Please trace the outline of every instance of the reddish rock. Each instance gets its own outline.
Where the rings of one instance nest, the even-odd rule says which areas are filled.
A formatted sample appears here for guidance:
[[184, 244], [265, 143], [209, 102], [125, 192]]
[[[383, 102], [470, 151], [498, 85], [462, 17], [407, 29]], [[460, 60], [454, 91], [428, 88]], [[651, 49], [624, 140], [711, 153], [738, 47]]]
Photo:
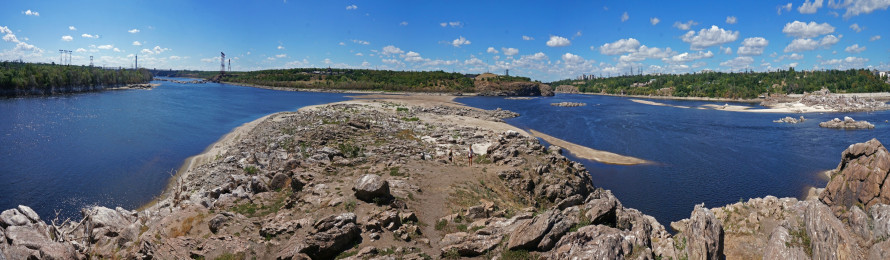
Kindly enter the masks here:
[[820, 195], [820, 200], [830, 206], [835, 215], [839, 216], [844, 211], [853, 206], [858, 206], [866, 209], [876, 204], [890, 204], [890, 185], [885, 185], [890, 167], [890, 154], [884, 146], [876, 139], [872, 139], [864, 143], [853, 144], [842, 153], [842, 159], [826, 188]]

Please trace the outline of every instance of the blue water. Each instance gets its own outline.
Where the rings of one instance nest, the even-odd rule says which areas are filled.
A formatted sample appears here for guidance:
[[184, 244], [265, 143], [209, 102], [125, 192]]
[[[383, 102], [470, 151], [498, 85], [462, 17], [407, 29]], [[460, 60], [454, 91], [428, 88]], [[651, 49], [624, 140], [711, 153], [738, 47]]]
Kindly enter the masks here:
[[0, 181], [0, 210], [14, 207], [20, 204], [32, 206], [43, 218], [52, 219], [55, 209], [62, 210], [63, 216], [74, 217], [79, 216], [79, 208], [92, 204], [114, 207], [135, 208], [149, 201], [163, 190], [173, 171], [178, 169], [186, 158], [200, 153], [207, 147], [237, 126], [274, 112], [295, 110], [304, 106], [347, 100], [343, 94], [276, 91], [219, 84], [179, 84], [167, 82], [153, 82], [163, 84], [151, 90], [125, 90], [43, 97], [0, 99]]
[[[809, 120], [799, 124], [779, 124], [771, 121], [788, 116], [797, 118], [801, 114], [750, 113], [677, 108], [639, 104], [622, 97], [559, 94], [554, 97], [540, 98], [529, 100], [509, 100], [497, 97], [471, 97], [457, 99], [461, 103], [485, 109], [501, 108], [520, 113], [520, 117], [505, 120], [511, 124], [524, 129], [534, 129], [552, 136], [592, 148], [636, 157], [656, 162], [652, 165], [630, 166], [607, 165], [568, 156], [585, 164], [590, 172], [595, 186], [611, 190], [626, 207], [636, 208], [666, 224], [689, 216], [695, 204], [702, 203], [709, 207], [717, 207], [744, 199], [773, 195], [779, 197], [803, 197], [807, 187], [824, 187], [828, 180], [819, 174], [838, 165], [842, 151], [852, 144], [875, 138], [890, 143], [890, 124], [884, 122], [890, 118], [890, 111], [849, 113], [803, 114]], [[877, 127], [872, 130], [841, 130], [820, 128], [817, 123], [845, 116], [874, 123]], [[693, 107], [714, 102], [655, 100], [659, 102]], [[556, 107], [548, 104], [563, 101], [588, 103], [583, 107]]]

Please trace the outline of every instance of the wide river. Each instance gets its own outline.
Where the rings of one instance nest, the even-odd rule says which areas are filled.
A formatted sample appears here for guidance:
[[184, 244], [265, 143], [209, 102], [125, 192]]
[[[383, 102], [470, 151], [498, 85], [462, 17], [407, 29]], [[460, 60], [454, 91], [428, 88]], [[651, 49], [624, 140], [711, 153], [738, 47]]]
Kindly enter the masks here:
[[154, 82], [162, 85], [151, 90], [125, 90], [42, 97], [0, 99], [0, 181], [0, 211], [22, 204], [32, 206], [43, 219], [53, 219], [55, 209], [62, 210], [63, 217], [76, 217], [80, 215], [79, 208], [93, 204], [111, 207], [136, 208], [150, 201], [164, 189], [172, 171], [177, 170], [186, 158], [200, 153], [207, 147], [237, 126], [275, 112], [294, 111], [303, 106], [348, 100], [343, 94], [277, 91], [220, 84], [179, 84], [168, 82]]
[[[837, 166], [842, 151], [851, 144], [875, 138], [884, 141], [890, 140], [890, 112], [829, 114], [805, 114], [807, 121], [797, 125], [772, 123], [776, 119], [793, 114], [764, 114], [676, 108], [641, 104], [619, 97], [560, 94], [554, 97], [515, 100], [493, 97], [467, 97], [457, 101], [476, 107], [488, 109], [502, 108], [517, 112], [522, 116], [505, 121], [521, 128], [532, 129], [581, 145], [653, 161], [652, 165], [626, 166], [606, 165], [569, 156], [588, 165], [595, 186], [612, 190], [624, 205], [654, 216], [664, 224], [687, 217], [697, 202], [713, 207], [767, 195], [801, 198], [808, 187], [823, 187], [827, 181], [819, 173]], [[344, 94], [275, 91], [219, 84], [179, 84], [156, 81], [162, 85], [151, 90], [126, 90], [43, 97], [0, 99], [0, 210], [21, 204], [32, 206], [43, 218], [50, 219], [58, 208], [65, 217], [79, 217], [79, 208], [94, 204], [113, 207], [135, 208], [151, 200], [164, 189], [173, 171], [178, 169], [186, 158], [197, 154], [237, 126], [274, 112], [295, 110], [304, 106], [347, 100]], [[817, 123], [845, 115], [875, 123], [877, 129], [852, 131], [819, 128]], [[588, 103], [583, 107], [555, 107], [548, 104], [563, 101]], [[659, 101], [665, 103], [695, 107], [709, 102], [682, 101]]]
[[[461, 98], [456, 101], [472, 106], [487, 109], [501, 108], [520, 113], [519, 117], [505, 120], [510, 124], [525, 129], [533, 129], [564, 140], [592, 148], [631, 156], [655, 162], [651, 165], [625, 166], [607, 165], [568, 156], [585, 164], [590, 172], [595, 186], [610, 189], [625, 206], [635, 208], [655, 217], [663, 224], [688, 217], [696, 204], [703, 203], [709, 207], [717, 207], [751, 198], [769, 196], [802, 198], [809, 187], [824, 187], [827, 181], [820, 173], [838, 166], [841, 154], [849, 145], [874, 138], [890, 144], [890, 112], [803, 114], [807, 121], [799, 124], [775, 123], [771, 121], [787, 116], [798, 117], [802, 114], [756, 113], [690, 109], [640, 104], [623, 97], [559, 94], [554, 97], [517, 100], [494, 97], [477, 97]], [[870, 130], [843, 130], [819, 128], [820, 123], [843, 115], [874, 123], [877, 128]], [[663, 103], [694, 107], [712, 102], [654, 100]], [[563, 101], [588, 103], [582, 107], [556, 107], [549, 104]]]

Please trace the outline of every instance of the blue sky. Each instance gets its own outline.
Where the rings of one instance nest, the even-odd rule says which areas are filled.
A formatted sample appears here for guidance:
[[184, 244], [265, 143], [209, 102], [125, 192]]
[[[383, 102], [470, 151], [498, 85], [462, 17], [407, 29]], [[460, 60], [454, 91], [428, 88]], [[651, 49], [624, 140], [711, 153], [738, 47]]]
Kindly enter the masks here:
[[762, 71], [793, 67], [799, 70], [861, 68], [890, 70], [889, 0], [792, 1], [546, 1], [239, 1], [5, 1], [0, 11], [0, 60], [22, 60], [36, 62], [59, 62], [59, 49], [73, 50], [72, 64], [89, 64], [89, 56], [94, 56], [94, 65], [131, 67], [136, 54], [142, 68], [219, 70], [219, 51], [225, 52], [236, 70], [306, 67], [324, 67], [408, 70], [438, 70], [474, 73], [489, 71], [501, 73], [508, 68], [512, 75], [528, 76], [545, 82], [588, 74], [612, 76], [642, 69], [643, 73], [690, 73], [707, 69], [721, 71], [755, 70]]

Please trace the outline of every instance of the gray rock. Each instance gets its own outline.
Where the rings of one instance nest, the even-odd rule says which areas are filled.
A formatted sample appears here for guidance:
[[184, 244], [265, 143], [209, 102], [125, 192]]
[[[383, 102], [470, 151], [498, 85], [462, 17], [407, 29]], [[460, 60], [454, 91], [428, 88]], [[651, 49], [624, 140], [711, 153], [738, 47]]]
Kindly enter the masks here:
[[27, 206], [22, 205], [18, 205], [18, 210], [23, 214], [30, 219], [32, 223], [40, 222], [41, 220], [38, 214], [29, 207]]
[[0, 213], [0, 224], [3, 224], [5, 226], [20, 226], [30, 224], [29, 218], [16, 209], [9, 209]]
[[287, 184], [287, 182], [290, 178], [287, 174], [279, 172], [280, 173], [275, 174], [269, 184], [269, 188], [273, 189], [271, 190], [276, 190], [284, 188]]
[[848, 219], [848, 223], [853, 232], [857, 235], [866, 240], [870, 239], [872, 237], [869, 222], [868, 216], [860, 208], [856, 206], [852, 206], [850, 209], [850, 215]]
[[267, 179], [263, 177], [257, 176], [252, 176], [250, 180], [250, 189], [254, 194], [269, 191], [269, 188], [266, 181]]
[[575, 194], [557, 203], [556, 207], [561, 210], [565, 209], [569, 207], [576, 206], [581, 204], [584, 202], [584, 198], [579, 194]]
[[344, 213], [337, 215], [332, 215], [320, 220], [313, 225], [314, 230], [310, 232], [308, 237], [295, 237], [291, 239], [292, 243], [296, 238], [297, 241], [304, 240], [304, 244], [298, 247], [297, 252], [305, 254], [314, 259], [331, 259], [341, 252], [350, 248], [357, 240], [361, 238], [361, 231], [356, 222], [356, 215], [353, 213]]
[[691, 216], [683, 234], [687, 240], [686, 252], [689, 259], [722, 259], [724, 256], [723, 252], [724, 234], [723, 228], [721, 223], [711, 211], [704, 207], [704, 203], [695, 206]]
[[884, 242], [877, 243], [872, 246], [868, 253], [867, 260], [883, 260], [890, 259], [890, 241], [882, 241]]
[[551, 210], [549, 210], [534, 217], [532, 220], [519, 225], [511, 234], [507, 246], [511, 250], [518, 250], [522, 249], [529, 250], [533, 250], [537, 249], [539, 244], [544, 237], [552, 228], [555, 224], [561, 220], [563, 216], [558, 212]]
[[620, 202], [612, 195], [611, 191], [599, 189], [589, 195], [583, 207], [588, 210], [585, 214], [591, 221], [592, 224], [598, 224], [613, 225], [617, 224], [617, 210], [620, 206]]
[[[623, 259], [627, 256], [633, 254], [643, 256], [644, 259], [651, 258], [652, 252], [643, 245], [635, 246], [630, 240], [626, 239], [629, 234], [625, 231], [601, 225], [590, 225], [581, 228], [577, 231], [564, 236], [559, 240], [547, 256], [548, 259]], [[649, 250], [648, 254], [632, 251], [640, 248], [646, 248], [643, 250]]]
[[817, 202], [812, 202], [807, 205], [804, 218], [807, 233], [811, 241], [812, 255], [814, 259], [835, 259], [846, 256], [862, 256], [863, 254], [860, 250], [851, 236], [845, 228], [843, 223], [835, 217], [831, 210], [827, 205]]
[[866, 121], [857, 121], [845, 115], [844, 120], [842, 120], [835, 118], [832, 120], [820, 123], [819, 126], [825, 128], [830, 128], [851, 129], [872, 129], [876, 126]]
[[782, 226], [777, 226], [771, 233], [766, 247], [764, 250], [763, 260], [801, 260], [810, 259], [808, 255], [799, 247], [787, 247], [793, 241], [788, 230]]
[[216, 233], [227, 223], [231, 220], [231, 217], [227, 216], [223, 214], [217, 214], [209, 221], [208, 222], [208, 228], [209, 228], [211, 232]]
[[483, 229], [478, 231], [473, 234], [463, 236], [459, 241], [448, 246], [443, 247], [441, 250], [443, 256], [455, 250], [460, 256], [467, 257], [472, 257], [481, 255], [486, 253], [497, 247], [503, 238], [503, 236], [499, 234], [493, 234], [488, 232]]
[[873, 227], [873, 238], [876, 240], [885, 240], [890, 237], [890, 205], [881, 204], [877, 204], [869, 208], [869, 214], [872, 219]]
[[356, 180], [353, 190], [355, 192], [355, 196], [359, 199], [368, 202], [373, 202], [375, 198], [387, 199], [391, 198], [391, 196], [388, 182], [378, 175], [372, 174], [366, 174]]

